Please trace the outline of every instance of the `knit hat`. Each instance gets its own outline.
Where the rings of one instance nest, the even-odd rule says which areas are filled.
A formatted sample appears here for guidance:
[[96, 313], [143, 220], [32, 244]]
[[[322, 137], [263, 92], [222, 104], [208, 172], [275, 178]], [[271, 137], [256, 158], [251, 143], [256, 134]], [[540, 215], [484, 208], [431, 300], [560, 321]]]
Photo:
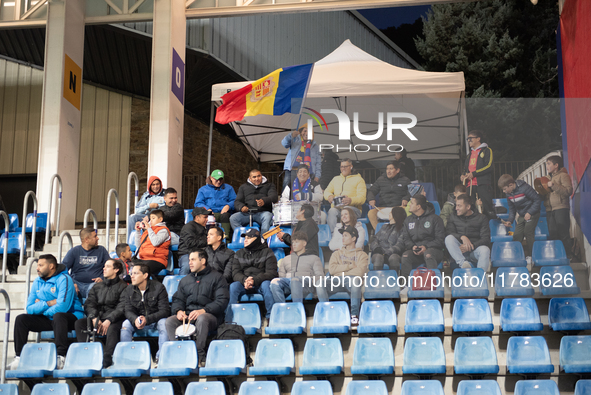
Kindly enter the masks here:
[[418, 184], [414, 184], [410, 183], [412, 184], [408, 184], [408, 190], [411, 197], [413, 197], [418, 194], [422, 194], [423, 190], [424, 192], [424, 188], [422, 185]]

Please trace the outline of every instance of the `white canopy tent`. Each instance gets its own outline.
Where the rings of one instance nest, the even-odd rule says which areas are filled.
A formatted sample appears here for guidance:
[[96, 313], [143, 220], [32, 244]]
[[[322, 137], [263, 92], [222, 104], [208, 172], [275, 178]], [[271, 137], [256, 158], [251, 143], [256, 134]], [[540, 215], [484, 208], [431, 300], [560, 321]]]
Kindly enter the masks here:
[[[319, 144], [331, 144], [340, 155], [361, 160], [378, 161], [391, 160], [394, 155], [385, 148], [390, 144], [401, 144], [413, 159], [456, 159], [460, 157], [467, 130], [464, 100], [465, 83], [463, 73], [428, 72], [396, 67], [369, 55], [347, 40], [329, 55], [315, 63], [304, 106], [319, 112], [324, 109], [337, 109], [348, 114], [351, 124], [351, 141], [339, 140], [339, 127], [336, 115], [323, 113], [329, 130], [321, 129], [314, 120], [314, 139]], [[286, 134], [299, 125], [305, 124], [310, 117], [291, 114], [280, 116], [260, 115], [232, 123], [234, 130], [256, 159], [262, 162], [282, 162], [288, 150], [280, 144]], [[386, 125], [387, 113], [410, 113], [417, 117], [417, 125], [408, 130], [418, 139], [413, 141], [399, 129], [393, 131], [391, 141], [387, 140]], [[212, 104], [221, 105], [221, 97], [226, 93], [243, 87], [250, 82], [239, 82], [212, 85]], [[358, 138], [353, 129], [354, 111], [359, 114], [359, 133], [365, 135], [374, 135], [378, 129], [378, 114], [383, 112], [384, 130], [380, 138], [374, 141]], [[408, 124], [410, 120], [397, 117], [392, 123]]]

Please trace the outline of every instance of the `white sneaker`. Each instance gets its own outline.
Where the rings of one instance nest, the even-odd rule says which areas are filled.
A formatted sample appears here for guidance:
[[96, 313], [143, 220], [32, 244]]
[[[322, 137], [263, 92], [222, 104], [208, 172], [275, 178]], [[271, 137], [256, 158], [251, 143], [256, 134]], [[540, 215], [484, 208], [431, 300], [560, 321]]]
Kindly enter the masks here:
[[359, 324], [359, 318], [355, 315], [351, 315], [351, 329], [352, 329], [356, 330]]
[[20, 360], [20, 358], [19, 356], [15, 356], [13, 361], [7, 366], [6, 365], [6, 370], [15, 370], [18, 368]]
[[462, 269], [467, 269], [472, 268], [472, 266], [468, 261], [464, 261], [464, 263], [462, 265]]
[[531, 256], [527, 256], [526, 258], [527, 264], [531, 266], [532, 264], [532, 258]]
[[63, 369], [65, 362], [65, 357], [63, 356], [58, 355], [57, 358], [57, 364], [56, 369]]

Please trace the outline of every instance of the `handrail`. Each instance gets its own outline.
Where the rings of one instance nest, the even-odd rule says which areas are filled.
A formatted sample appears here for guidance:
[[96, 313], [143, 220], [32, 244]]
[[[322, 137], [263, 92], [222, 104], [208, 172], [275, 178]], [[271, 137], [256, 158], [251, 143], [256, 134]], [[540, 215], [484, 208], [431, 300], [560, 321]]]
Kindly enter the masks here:
[[22, 266], [23, 264], [25, 252], [26, 234], [26, 225], [27, 207], [27, 202], [30, 195], [33, 199], [34, 206], [33, 217], [32, 231], [31, 244], [31, 257], [34, 257], [36, 233], [37, 212], [38, 204], [37, 199], [35, 193], [32, 191], [28, 191], [25, 196], [24, 200], [23, 209], [23, 214], [22, 218], [23, 222], [22, 231], [22, 238], [20, 248], [19, 266]]
[[7, 258], [8, 245], [9, 231], [10, 221], [9, 223], [9, 218], [6, 212], [0, 210], [0, 214], [4, 218], [5, 226], [5, 244], [3, 253], [2, 268], [2, 286], [4, 286], [6, 278]]
[[58, 181], [59, 193], [58, 198], [58, 204], [56, 224], [55, 235], [59, 235], [60, 218], [61, 214], [62, 194], [63, 186], [61, 178], [58, 174], [54, 174], [51, 178], [50, 183], [49, 207], [48, 210], [47, 225], [45, 239], [45, 244], [49, 244], [49, 236], [51, 232], [51, 225], [53, 210], [52, 200], [53, 200], [55, 180], [56, 178]]
[[131, 181], [133, 178], [135, 187], [134, 208], [134, 214], [135, 212], [135, 208], [137, 205], [139, 198], [139, 179], [135, 172], [131, 172], [128, 174], [126, 194], [127, 192], [127, 199], [126, 222], [126, 243], [129, 238], [129, 218], [131, 214], [130, 209], [130, 205], [129, 192]]
[[87, 209], [84, 215], [84, 220], [83, 227], [86, 228], [87, 228], [88, 224], [88, 215], [91, 214], [92, 214], [94, 223], [94, 229], [96, 233], [98, 230], [98, 223], [97, 216], [93, 209], [89, 208], [90, 209]]
[[27, 262], [26, 273], [26, 292], [25, 305], [30, 293], [30, 279], [32, 264], [38, 261], [38, 259], [33, 257], [29, 258], [28, 258]]
[[3, 351], [1, 367], [1, 371], [0, 384], [5, 384], [5, 376], [7, 360], [8, 346], [9, 337], [10, 315], [11, 309], [9, 296], [6, 290], [0, 288], [0, 293], [4, 296], [5, 304], [5, 322], [3, 344]]
[[62, 231], [62, 232], [59, 237], [59, 242], [58, 246], [57, 259], [60, 264], [62, 260], [62, 250], [63, 240], [66, 235], [69, 241], [69, 249], [73, 249], [73, 242], [71, 234], [67, 231]]
[[109, 190], [107, 198], [106, 224], [106, 248], [109, 253], [110, 251], [110, 219], [111, 197], [114, 196], [116, 205], [115, 214], [115, 236], [116, 246], [118, 243], [119, 213], [119, 198], [116, 189], [113, 188]]

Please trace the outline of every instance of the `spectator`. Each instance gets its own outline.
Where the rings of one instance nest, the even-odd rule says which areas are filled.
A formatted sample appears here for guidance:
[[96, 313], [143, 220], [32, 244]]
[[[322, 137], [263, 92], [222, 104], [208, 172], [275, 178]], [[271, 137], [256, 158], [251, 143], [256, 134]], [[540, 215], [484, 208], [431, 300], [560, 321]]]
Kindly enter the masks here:
[[[141, 222], [136, 223], [136, 232], [135, 241], [138, 248], [138, 256], [142, 263], [150, 268], [150, 274], [155, 279], [159, 272], [167, 268], [170, 250], [169, 249], [171, 242], [170, 232], [163, 220], [163, 212], [160, 210], [153, 210], [149, 216], [149, 221], [147, 217]], [[145, 230], [142, 236], [142, 229]]]
[[445, 226], [447, 226], [447, 223], [450, 216], [452, 216], [455, 211], [455, 199], [459, 196], [467, 193], [467, 189], [463, 184], [459, 184], [454, 187], [454, 192], [449, 194], [447, 200], [444, 204], [442, 208], [439, 216], [443, 221]]
[[199, 189], [195, 202], [194, 207], [203, 207], [212, 211], [216, 221], [220, 223], [225, 233], [225, 237], [231, 241], [232, 229], [230, 225], [230, 217], [233, 211], [235, 204], [236, 194], [233, 187], [224, 182], [224, 173], [220, 170], [214, 170], [206, 181], [206, 185]]
[[[406, 207], [410, 198], [408, 187], [410, 180], [405, 176], [401, 172], [400, 166], [399, 162], [392, 161], [387, 164], [385, 175], [381, 175], [371, 187], [368, 191], [368, 203], [370, 207], [374, 207], [368, 213], [368, 218], [374, 229], [376, 229], [378, 222], [378, 211], [385, 208], [391, 208], [397, 206]], [[380, 200], [380, 207], [376, 207], [376, 196], [379, 194]]]
[[86, 298], [88, 293], [88, 289], [91, 284], [102, 281], [104, 263], [110, 258], [107, 250], [98, 244], [98, 238], [95, 230], [91, 226], [81, 230], [79, 234], [81, 242], [81, 245], [73, 248], [68, 251], [62, 262], [68, 270], [73, 280], [76, 291], [82, 298]]
[[407, 157], [407, 150], [403, 149], [402, 151], [395, 153], [395, 160], [399, 162], [400, 168], [403, 175], [407, 177], [411, 181], [417, 180], [415, 172], [415, 165], [413, 160]]
[[173, 296], [172, 307], [171, 311], [172, 315], [166, 319], [166, 328], [169, 341], [174, 341], [176, 337], [175, 330], [186, 322], [194, 322], [196, 338], [195, 342], [200, 366], [204, 366], [206, 351], [206, 342], [209, 333], [216, 331], [218, 326], [224, 322], [224, 313], [229, 301], [228, 285], [222, 274], [212, 269], [208, 264], [208, 254], [203, 250], [198, 250], [190, 253], [189, 263], [191, 272], [180, 281], [178, 289]]
[[129, 283], [130, 279], [130, 275], [133, 264], [131, 259], [133, 255], [129, 245], [126, 243], [121, 243], [116, 246], [115, 251], [119, 259], [123, 265], [123, 269], [121, 273], [120, 272], [120, 277]]
[[321, 152], [322, 161], [321, 164], [322, 176], [320, 177], [319, 184], [324, 191], [328, 186], [332, 179], [340, 174], [340, 160], [338, 154], [333, 152], [332, 150], [325, 150]]
[[551, 191], [550, 193], [544, 196], [544, 203], [546, 208], [549, 234], [549, 240], [561, 240], [566, 250], [567, 255], [572, 256], [572, 242], [570, 236], [570, 197], [573, 191], [572, 183], [567, 171], [563, 166], [563, 159], [558, 155], [548, 157], [546, 161], [546, 165], [548, 176], [550, 180], [547, 184]]
[[[314, 207], [308, 204], [302, 205], [296, 216], [297, 223], [293, 231], [294, 233], [300, 231], [306, 233], [307, 239], [306, 252], [315, 255], [319, 255], [319, 245], [318, 238], [319, 228], [316, 222], [313, 218], [314, 214]], [[280, 232], [277, 235], [278, 238], [289, 246], [292, 246], [292, 237], [288, 233]]]
[[197, 207], [193, 209], [193, 221], [188, 223], [182, 228], [179, 247], [179, 257], [180, 275], [186, 275], [190, 273], [189, 260], [189, 253], [194, 250], [199, 249], [204, 249], [207, 245], [207, 231], [205, 227], [207, 222], [208, 216], [212, 214], [212, 212], [202, 207]]
[[[92, 321], [92, 328], [97, 328], [97, 335], [106, 336], [106, 341], [103, 356], [103, 368], [107, 368], [113, 364], [112, 356], [117, 343], [119, 342], [121, 329], [125, 316], [124, 300], [120, 297], [127, 287], [127, 283], [122, 280], [119, 276], [122, 274], [123, 266], [120, 260], [115, 260], [109, 259], [104, 266], [104, 281], [93, 286], [90, 290], [84, 306], [86, 315]], [[86, 330], [91, 328], [87, 328], [88, 318], [80, 318], [75, 323], [76, 334], [78, 342], [88, 342]]]
[[449, 217], [446, 232], [445, 245], [451, 256], [455, 260], [456, 264], [463, 268], [471, 268], [473, 263], [477, 263], [477, 267], [482, 269], [487, 273], [490, 263], [490, 238], [491, 238], [488, 218], [484, 215], [472, 210], [472, 205], [471, 198], [466, 194], [461, 194], [456, 199], [455, 213]]
[[232, 272], [231, 261], [235, 252], [228, 248], [224, 242], [223, 238], [224, 234], [223, 230], [218, 227], [213, 227], [208, 230], [207, 237], [207, 246], [205, 250], [208, 256], [207, 261], [207, 265], [213, 270], [221, 273], [228, 284], [232, 283]]
[[171, 245], [179, 245], [179, 237], [181, 230], [185, 223], [184, 210], [182, 206], [178, 202], [177, 191], [173, 188], [167, 188], [164, 192], [164, 197], [165, 205], [161, 207], [163, 214], [163, 221], [171, 233]]
[[233, 230], [241, 226], [250, 225], [249, 210], [251, 213], [253, 221], [259, 224], [262, 234], [266, 233], [271, 227], [273, 218], [272, 209], [272, 204], [277, 202], [278, 198], [275, 185], [269, 181], [263, 176], [259, 170], [254, 169], [250, 171], [249, 178], [246, 183], [240, 186], [235, 202], [235, 208], [238, 212], [233, 214], [230, 219]]
[[136, 330], [149, 329], [157, 329], [158, 333], [158, 351], [156, 354], [156, 362], [157, 364], [161, 345], [168, 340], [168, 335], [166, 329], [166, 318], [170, 316], [170, 306], [166, 289], [159, 281], [149, 280], [150, 269], [147, 265], [140, 263], [133, 266], [131, 274], [132, 284], [127, 287], [121, 296], [124, 302], [125, 320], [122, 325], [121, 333], [120, 337], [122, 342], [131, 342], [134, 334]]
[[[323, 193], [320, 185], [310, 178], [310, 173], [307, 165], [303, 164], [298, 167], [297, 176], [294, 180], [291, 186], [286, 186], [283, 191], [281, 198], [283, 202], [291, 201], [295, 202], [304, 201], [311, 201], [321, 203], [323, 200]], [[321, 218], [321, 223], [326, 223], [326, 214], [322, 211], [320, 212]]]
[[472, 199], [476, 199], [475, 195], [478, 194], [478, 198], [482, 200], [484, 214], [491, 219], [496, 219], [497, 217], [492, 201], [493, 197], [492, 179], [493, 171], [493, 154], [491, 149], [487, 144], [483, 142], [484, 136], [482, 131], [474, 130], [469, 133], [467, 140], [471, 149], [471, 153], [466, 159], [464, 166], [465, 174], [461, 176], [461, 181], [468, 180], [466, 185], [471, 194]]
[[341, 221], [336, 225], [332, 234], [332, 237], [329, 243], [329, 247], [331, 251], [335, 251], [341, 249], [343, 246], [342, 232], [339, 231], [349, 226], [356, 227], [358, 235], [356, 243], [356, 247], [360, 249], [364, 248], [366, 237], [365, 229], [361, 222], [357, 221], [357, 216], [354, 210], [348, 207], [341, 210]]
[[[327, 215], [327, 222], [331, 231], [333, 233], [342, 208], [349, 207], [353, 209], [357, 217], [361, 217], [361, 207], [366, 199], [366, 187], [365, 182], [359, 174], [352, 174], [353, 168], [353, 162], [349, 159], [343, 159], [340, 166], [341, 174], [333, 178], [324, 192], [324, 197], [332, 206]], [[339, 197], [343, 199], [337, 205], [333, 204], [335, 197]]]
[[391, 270], [400, 270], [399, 266], [395, 266], [396, 258], [390, 259], [393, 255], [393, 248], [396, 244], [402, 232], [404, 221], [407, 216], [406, 212], [402, 207], [396, 206], [398, 207], [393, 207], [389, 215], [389, 223], [382, 226], [381, 228], [372, 239], [370, 244], [371, 258], [373, 265], [373, 270], [383, 270], [384, 262], [387, 261]]
[[165, 205], [164, 198], [164, 190], [160, 177], [152, 176], [149, 178], [147, 191], [142, 195], [135, 208], [135, 213], [129, 216], [128, 234], [132, 234], [136, 223], [142, 221], [151, 211], [151, 210], [160, 208]]
[[[411, 198], [420, 195], [424, 196], [426, 199], [426, 192], [421, 184], [416, 183], [412, 183], [408, 185], [409, 194]], [[406, 213], [407, 217], [411, 215], [410, 206], [407, 204], [405, 208]], [[435, 207], [429, 202], [428, 201], [427, 205], [433, 208]]]
[[15, 359], [6, 369], [13, 370], [18, 368], [21, 352], [28, 340], [29, 332], [53, 331], [55, 340], [57, 355], [57, 369], [62, 369], [64, 364], [68, 345], [67, 333], [74, 329], [76, 320], [83, 317], [83, 311], [79, 299], [76, 295], [71, 277], [67, 274], [66, 265], [58, 264], [56, 259], [52, 254], [40, 255], [37, 265], [37, 277], [34, 282], [26, 303], [25, 314], [21, 314], [16, 317], [14, 328], [14, 335]]
[[292, 131], [284, 137], [281, 143], [284, 147], [289, 149], [284, 164], [284, 169], [285, 173], [283, 189], [293, 183], [297, 177], [297, 168], [304, 163], [311, 171], [312, 177], [317, 184], [321, 175], [321, 159], [318, 146], [314, 140], [308, 140], [308, 130], [307, 125], [303, 125], [297, 130]]

